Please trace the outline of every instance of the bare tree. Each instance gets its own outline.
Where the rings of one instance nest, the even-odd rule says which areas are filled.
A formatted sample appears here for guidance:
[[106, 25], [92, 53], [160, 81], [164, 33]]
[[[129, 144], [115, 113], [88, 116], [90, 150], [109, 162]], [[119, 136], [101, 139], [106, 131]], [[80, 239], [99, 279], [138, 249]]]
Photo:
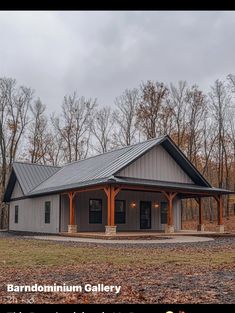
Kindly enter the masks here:
[[139, 103], [139, 92], [137, 88], [133, 89], [126, 89], [123, 94], [115, 99], [115, 104], [116, 108], [114, 112], [113, 116], [115, 123], [115, 129], [113, 139], [113, 144], [119, 146], [123, 146], [130, 145], [136, 142], [137, 129], [136, 110]]
[[63, 163], [63, 157], [62, 150], [63, 140], [59, 132], [54, 128], [52, 126], [47, 134], [47, 162], [52, 165], [55, 166], [59, 165]]
[[230, 86], [232, 90], [233, 93], [235, 93], [235, 75], [231, 74], [229, 74], [227, 78], [230, 84]]
[[88, 99], [83, 98], [85, 97], [78, 97], [74, 91], [74, 95], [65, 96], [62, 106], [62, 115], [59, 117], [52, 116], [52, 122], [54, 127], [60, 134], [63, 143], [62, 147], [64, 154], [64, 156], [67, 162], [76, 161], [80, 159], [85, 158], [88, 152], [90, 135], [91, 126], [93, 115], [94, 109], [96, 106], [96, 100]]
[[20, 140], [27, 124], [28, 124], [28, 110], [32, 97], [33, 92], [30, 88], [22, 87], [16, 88], [16, 81], [12, 79], [6, 78], [2, 78], [0, 81], [0, 110], [1, 114], [0, 121], [0, 140], [2, 167], [2, 175], [1, 186], [4, 191], [7, 176], [9, 171], [11, 170], [11, 166], [16, 157], [16, 155], [19, 145]]
[[[18, 88], [16, 86], [16, 80], [9, 78], [0, 78], [0, 145], [1, 177], [0, 181], [1, 201], [5, 188], [7, 179], [12, 167], [12, 163], [13, 163], [16, 157], [19, 148], [19, 144], [23, 134], [26, 126], [28, 122], [28, 110], [32, 97], [33, 93], [31, 89], [22, 86]], [[0, 227], [3, 227], [3, 219], [7, 214], [7, 210], [6, 206], [1, 205], [0, 220]]]
[[113, 124], [112, 118], [111, 109], [110, 107], [104, 107], [100, 109], [97, 109], [94, 113], [94, 120], [92, 124], [91, 125], [91, 130], [92, 134], [96, 137], [97, 143], [95, 146], [95, 150], [101, 153], [107, 152], [110, 148], [111, 140], [112, 136]]
[[202, 128], [203, 130], [203, 118], [205, 117], [205, 113], [207, 109], [207, 105], [206, 96], [199, 90], [197, 86], [193, 86], [192, 88], [187, 90], [186, 95], [186, 104], [187, 112], [186, 110], [187, 120], [187, 129], [185, 132], [187, 135], [187, 156], [192, 163], [197, 167], [197, 162], [201, 148], [202, 139], [203, 135]]
[[158, 136], [163, 134], [162, 129], [162, 118], [161, 120], [162, 113], [162, 109], [165, 105], [169, 92], [168, 88], [162, 83], [157, 82], [147, 81], [146, 83], [142, 83], [140, 87], [141, 91], [140, 99], [140, 103], [137, 109], [137, 120], [139, 124], [140, 129], [142, 130], [145, 135], [147, 139], [154, 138]]
[[230, 95], [228, 95], [225, 85], [222, 81], [216, 80], [214, 85], [211, 89], [210, 95], [211, 105], [211, 109], [212, 115], [216, 124], [217, 133], [215, 134], [216, 138], [216, 145], [214, 149], [216, 154], [215, 155], [216, 160], [218, 165], [217, 167], [217, 171], [218, 185], [221, 189], [223, 187], [224, 177], [224, 170], [225, 148], [226, 150], [225, 144], [226, 130], [228, 114], [228, 109], [231, 99]]
[[176, 143], [181, 149], [185, 151], [186, 150], [184, 142], [185, 142], [185, 136], [187, 128], [187, 120], [186, 116], [187, 110], [187, 101], [186, 103], [187, 95], [187, 89], [188, 89], [186, 81], [179, 81], [178, 86], [174, 86], [172, 83], [170, 86], [170, 101], [172, 102], [173, 112], [173, 116], [174, 130], [172, 134], [172, 137]]
[[47, 139], [47, 118], [45, 114], [45, 112], [46, 106], [42, 104], [41, 100], [37, 99], [34, 103], [34, 104], [30, 106], [30, 109], [32, 114], [32, 118], [31, 122], [29, 126], [29, 153], [31, 157], [31, 163], [45, 163], [45, 158], [47, 151], [48, 144]]

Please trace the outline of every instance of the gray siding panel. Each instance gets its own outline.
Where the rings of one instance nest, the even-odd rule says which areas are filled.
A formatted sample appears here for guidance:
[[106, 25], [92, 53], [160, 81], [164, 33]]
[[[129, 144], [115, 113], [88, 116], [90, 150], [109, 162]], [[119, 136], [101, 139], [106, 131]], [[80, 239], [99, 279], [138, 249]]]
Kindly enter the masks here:
[[155, 147], [147, 153], [127, 167], [119, 172], [117, 176], [145, 179], [176, 182], [183, 183], [193, 184], [193, 181], [191, 179], [175, 161], [165, 149], [160, 145]]
[[[95, 191], [89, 192], [80, 193], [74, 197], [75, 207], [75, 222], [78, 228], [78, 231], [104, 231], [105, 227], [107, 224], [107, 203], [106, 194], [102, 191]], [[102, 199], [102, 224], [89, 224], [89, 199]], [[67, 232], [68, 228], [69, 220], [69, 201], [68, 196], [64, 195], [61, 198], [61, 231]]]
[[13, 199], [16, 198], [23, 197], [24, 195], [18, 181], [16, 181], [12, 194], [11, 198]]
[[[69, 219], [69, 200], [68, 196], [63, 195], [62, 197], [61, 195], [61, 200], [60, 217], [60, 232], [66, 232], [68, 231]], [[76, 209], [75, 210], [76, 212]]]
[[[96, 191], [92, 192], [85, 192], [80, 194], [75, 200], [75, 221], [78, 227], [78, 231], [104, 231], [107, 224], [107, 202], [105, 193], [101, 191]], [[132, 191], [121, 191], [116, 198], [118, 200], [126, 200], [126, 223], [117, 225], [117, 231], [131, 231], [140, 230], [140, 201], [151, 201], [152, 206], [151, 211], [151, 230], [164, 230], [164, 226], [160, 222], [160, 207], [155, 209], [154, 204], [156, 202], [166, 201], [165, 197], [160, 193], [156, 193]], [[102, 199], [103, 206], [102, 215], [103, 217], [102, 224], [89, 224], [89, 199], [93, 199]], [[61, 198], [61, 232], [67, 232], [69, 221], [69, 201], [68, 197], [63, 195]], [[181, 221], [181, 202], [179, 199], [175, 199], [173, 204], [174, 220], [175, 229], [180, 229]], [[131, 208], [130, 205], [134, 200], [136, 203], [136, 208]]]
[[[51, 195], [49, 196], [40, 197], [36, 198], [31, 198], [33, 199], [28, 198], [20, 200], [10, 201], [10, 221], [9, 228], [10, 230], [21, 231], [39, 232], [52, 233], [59, 233], [59, 195]], [[46, 201], [51, 201], [51, 209], [50, 224], [45, 224], [45, 210], [44, 206]], [[19, 205], [19, 217], [18, 224], [14, 223], [14, 219], [15, 205]]]

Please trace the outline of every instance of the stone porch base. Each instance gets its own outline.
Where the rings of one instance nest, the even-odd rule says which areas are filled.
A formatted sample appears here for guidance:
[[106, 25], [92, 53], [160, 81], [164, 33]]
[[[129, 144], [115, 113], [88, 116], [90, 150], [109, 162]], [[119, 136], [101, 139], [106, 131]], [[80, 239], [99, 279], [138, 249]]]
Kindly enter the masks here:
[[197, 227], [197, 231], [204, 231], [205, 229], [204, 224], [198, 224]]
[[77, 233], [77, 225], [68, 225], [68, 233]]
[[174, 233], [174, 226], [168, 225], [166, 223], [165, 228], [165, 230], [164, 228], [165, 233]]
[[112, 235], [116, 235], [116, 232], [117, 226], [105, 226], [105, 235], [110, 235], [108, 236]]
[[217, 225], [216, 227], [216, 231], [219, 233], [224, 233], [224, 225]]

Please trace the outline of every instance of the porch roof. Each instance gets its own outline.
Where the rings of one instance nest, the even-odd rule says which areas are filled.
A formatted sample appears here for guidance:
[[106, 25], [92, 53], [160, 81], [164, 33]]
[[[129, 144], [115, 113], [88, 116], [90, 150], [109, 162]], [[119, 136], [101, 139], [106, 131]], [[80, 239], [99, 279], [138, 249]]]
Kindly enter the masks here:
[[[88, 190], [93, 188], [102, 189], [102, 186], [109, 184], [119, 186], [123, 190], [127, 189], [130, 190], [141, 190], [164, 191], [174, 191], [180, 194], [191, 195], [199, 195], [203, 196], [218, 194], [234, 194], [235, 192], [229, 190], [211, 187], [204, 187], [191, 184], [187, 184], [174, 182], [163, 181], [151, 180], [134, 178], [111, 176], [106, 178], [86, 181], [78, 184], [63, 185], [58, 188], [52, 188], [42, 191], [43, 194], [61, 193], [71, 191]], [[31, 197], [38, 196], [38, 192], [37, 194], [32, 193], [28, 195]]]
[[115, 182], [121, 184], [119, 185], [129, 186], [144, 187], [155, 188], [157, 189], [178, 191], [180, 193], [186, 193], [199, 194], [197, 193], [206, 194], [234, 194], [235, 192], [225, 189], [210, 187], [199, 186], [194, 184], [187, 184], [175, 182], [164, 181], [150, 180], [134, 178], [122, 177], [115, 177]]

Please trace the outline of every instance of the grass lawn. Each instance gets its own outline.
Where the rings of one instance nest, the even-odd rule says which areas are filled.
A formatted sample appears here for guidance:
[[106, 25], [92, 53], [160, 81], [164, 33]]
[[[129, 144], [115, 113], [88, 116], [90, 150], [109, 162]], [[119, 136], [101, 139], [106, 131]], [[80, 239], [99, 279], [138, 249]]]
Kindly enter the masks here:
[[[0, 303], [7, 303], [12, 300], [22, 304], [29, 300], [35, 303], [173, 303], [234, 303], [232, 281], [234, 277], [234, 238], [219, 238], [214, 241], [194, 244], [174, 244], [126, 245], [92, 244], [65, 242], [57, 242], [33, 240], [16, 237], [0, 238]], [[6, 284], [29, 285], [34, 284], [52, 284], [83, 285], [87, 283], [95, 284], [102, 283], [108, 285], [121, 285], [121, 290], [120, 294], [108, 293], [61, 293], [15, 294], [10, 297], [6, 290]]]

